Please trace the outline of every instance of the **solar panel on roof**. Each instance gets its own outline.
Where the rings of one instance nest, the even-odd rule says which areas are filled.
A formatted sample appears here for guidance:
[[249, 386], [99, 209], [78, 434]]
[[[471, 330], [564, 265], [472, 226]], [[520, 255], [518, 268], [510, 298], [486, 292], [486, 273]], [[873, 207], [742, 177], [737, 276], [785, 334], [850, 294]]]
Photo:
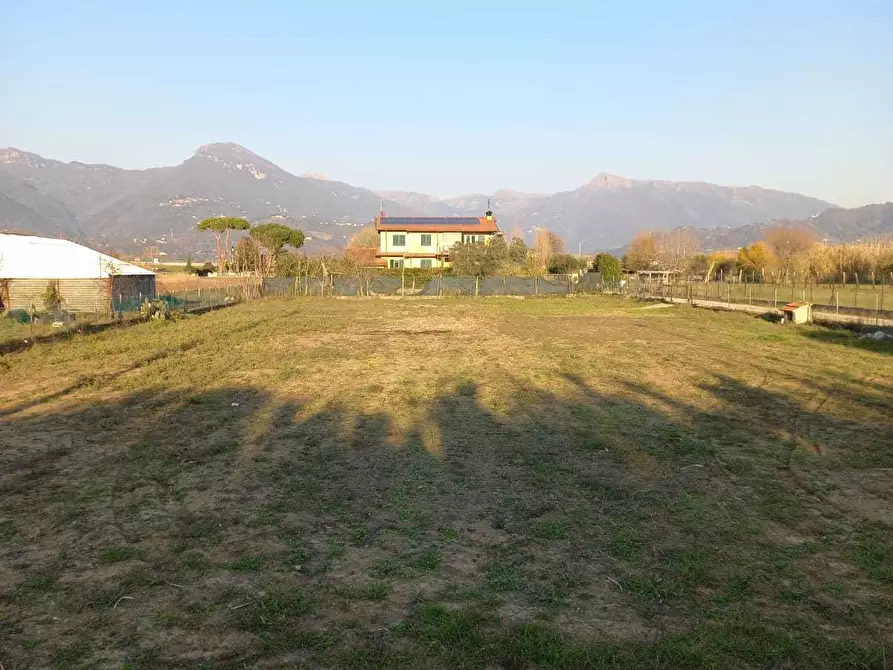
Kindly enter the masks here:
[[388, 225], [475, 225], [480, 224], [480, 219], [476, 217], [383, 217], [380, 223]]

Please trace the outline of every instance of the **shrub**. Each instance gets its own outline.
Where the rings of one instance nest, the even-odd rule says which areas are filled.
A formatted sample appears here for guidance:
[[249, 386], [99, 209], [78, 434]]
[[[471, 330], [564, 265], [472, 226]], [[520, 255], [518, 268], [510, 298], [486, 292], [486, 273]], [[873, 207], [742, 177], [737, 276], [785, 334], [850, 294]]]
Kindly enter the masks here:
[[173, 315], [169, 306], [165, 301], [161, 300], [152, 301], [144, 300], [140, 307], [140, 317], [146, 320], [167, 320], [171, 319]]
[[42, 297], [44, 309], [48, 312], [54, 312], [58, 311], [62, 304], [62, 298], [59, 289], [58, 281], [52, 280], [48, 282]]
[[595, 258], [593, 264], [593, 270], [601, 274], [603, 281], [618, 281], [621, 277], [621, 268], [620, 261], [615, 257], [608, 253], [599, 253]]
[[217, 271], [217, 267], [210, 262], [206, 262], [202, 267], [195, 269], [195, 275], [202, 277], [206, 277], [213, 273]]
[[509, 256], [508, 246], [503, 237], [496, 237], [488, 243], [458, 243], [453, 246], [450, 252], [453, 274], [463, 276], [485, 276], [496, 275], [500, 273], [508, 260]]
[[569, 274], [585, 268], [586, 262], [571, 254], [563, 253], [553, 254], [549, 260], [547, 268], [549, 273], [554, 274]]

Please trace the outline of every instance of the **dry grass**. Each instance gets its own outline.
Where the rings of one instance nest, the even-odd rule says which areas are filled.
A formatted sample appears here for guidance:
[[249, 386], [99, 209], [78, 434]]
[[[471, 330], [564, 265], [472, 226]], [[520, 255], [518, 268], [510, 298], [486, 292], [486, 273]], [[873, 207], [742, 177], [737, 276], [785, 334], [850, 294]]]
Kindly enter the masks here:
[[43, 667], [606, 667], [884, 667], [893, 633], [893, 348], [859, 341], [846, 332], [780, 327], [744, 316], [678, 308], [650, 310], [607, 298], [542, 300], [414, 301], [313, 300], [262, 301], [172, 323], [153, 323], [39, 347], [0, 360], [0, 660], [6, 668]]
[[156, 276], [156, 284], [159, 294], [166, 292], [177, 292], [185, 290], [193, 291], [198, 289], [215, 290], [222, 289], [232, 286], [241, 286], [247, 283], [256, 284], [260, 281], [255, 277], [237, 277], [233, 276], [211, 277], [204, 277], [183, 273], [161, 273]]

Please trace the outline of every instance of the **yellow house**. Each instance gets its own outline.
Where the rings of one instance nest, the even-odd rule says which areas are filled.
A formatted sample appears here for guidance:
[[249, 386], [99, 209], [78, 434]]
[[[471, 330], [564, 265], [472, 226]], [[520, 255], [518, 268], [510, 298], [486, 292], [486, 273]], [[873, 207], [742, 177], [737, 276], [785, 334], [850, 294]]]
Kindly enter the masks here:
[[488, 243], [495, 236], [500, 234], [495, 218], [489, 210], [485, 217], [393, 217], [381, 216], [376, 218], [375, 227], [379, 235], [379, 249], [376, 256], [387, 268], [421, 268], [450, 267], [449, 251], [457, 243]]

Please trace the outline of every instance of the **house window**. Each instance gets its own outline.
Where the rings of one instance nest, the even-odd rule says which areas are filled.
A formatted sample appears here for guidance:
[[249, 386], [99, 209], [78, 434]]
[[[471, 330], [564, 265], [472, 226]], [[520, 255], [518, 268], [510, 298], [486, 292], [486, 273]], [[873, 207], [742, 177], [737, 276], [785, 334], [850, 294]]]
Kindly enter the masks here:
[[[432, 265], [432, 259], [421, 259], [420, 262], [420, 268], [425, 269], [431, 269]], [[430, 235], [426, 236], [430, 239]], [[423, 238], [425, 237], [423, 234]]]
[[392, 238], [392, 242], [393, 246], [397, 247], [401, 247], [406, 245], [406, 234], [395, 234]]
[[483, 242], [483, 236], [473, 235], [465, 235], [465, 242], [469, 244], [475, 244], [473, 243]]
[[398, 269], [402, 267], [403, 265], [403, 260], [401, 259], [393, 259], [393, 258], [389, 260], [389, 267], [393, 269]]
[[422, 234], [421, 237], [421, 246], [432, 246], [432, 235], [430, 234]]

